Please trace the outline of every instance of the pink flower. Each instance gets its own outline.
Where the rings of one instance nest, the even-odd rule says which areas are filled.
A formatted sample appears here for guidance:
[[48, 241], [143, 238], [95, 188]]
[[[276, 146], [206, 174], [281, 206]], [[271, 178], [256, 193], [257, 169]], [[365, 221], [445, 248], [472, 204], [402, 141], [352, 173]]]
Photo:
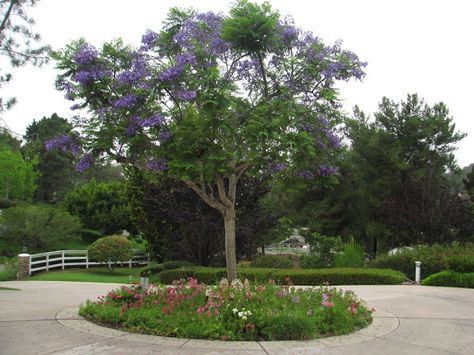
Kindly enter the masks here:
[[197, 311], [198, 314], [202, 314], [204, 312], [204, 308], [203, 307], [199, 307], [197, 310]]
[[330, 308], [334, 307], [334, 303], [329, 301], [325, 301], [327, 302], [322, 302], [322, 305], [325, 307]]

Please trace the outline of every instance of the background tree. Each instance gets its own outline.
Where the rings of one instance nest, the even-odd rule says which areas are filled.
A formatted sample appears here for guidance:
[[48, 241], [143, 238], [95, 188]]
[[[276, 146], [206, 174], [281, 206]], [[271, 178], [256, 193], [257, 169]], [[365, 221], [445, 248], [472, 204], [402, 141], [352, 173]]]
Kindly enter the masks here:
[[[161, 179], [157, 181], [152, 181], [139, 172], [135, 172], [129, 181], [134, 203], [134, 219], [138, 229], [144, 233], [150, 243], [153, 254], [160, 259], [181, 260], [188, 259], [200, 265], [219, 265], [224, 261], [223, 256], [224, 246], [222, 216], [214, 209], [209, 206], [184, 184], [170, 180]], [[256, 249], [260, 244], [261, 238], [274, 223], [275, 219], [261, 208], [260, 201], [268, 190], [268, 185], [256, 179], [244, 178], [237, 190], [238, 222], [236, 234], [237, 254], [238, 258], [249, 257], [256, 253]]]
[[75, 177], [74, 158], [73, 153], [64, 151], [50, 151], [46, 149], [44, 141], [55, 137], [70, 134], [73, 128], [71, 124], [54, 113], [51, 117], [44, 117], [38, 121], [35, 120], [27, 127], [25, 137], [25, 144], [23, 148], [24, 155], [29, 159], [39, 159], [35, 169], [38, 173], [37, 182], [38, 187], [35, 194], [35, 201], [51, 203], [57, 202], [65, 193], [73, 187]]
[[73, 240], [78, 237], [78, 234], [81, 227], [79, 220], [63, 210], [45, 206], [18, 206], [3, 210], [0, 216], [0, 224], [2, 227], [0, 231], [0, 255], [7, 255], [11, 256], [20, 253], [24, 246], [28, 248], [28, 252], [42, 252], [55, 250], [64, 242]]
[[[40, 41], [40, 35], [32, 30], [35, 21], [27, 14], [28, 10], [38, 2], [37, 0], [0, 0], [0, 54], [8, 59], [12, 67], [17, 67], [25, 65], [27, 63], [31, 63], [35, 65], [41, 65], [47, 62], [49, 58], [47, 54], [49, 50], [49, 46], [35, 46], [36, 43]], [[15, 98], [4, 101], [0, 97], [0, 112], [11, 107], [15, 102]], [[11, 80], [11, 73], [0, 73], [0, 86], [5, 83]]]
[[35, 179], [37, 175], [34, 170], [35, 161], [25, 161], [19, 151], [15, 151], [8, 149], [0, 149], [0, 197], [6, 199], [14, 200], [16, 199], [20, 200], [31, 201], [34, 192], [36, 187], [35, 183]]
[[94, 180], [78, 187], [66, 195], [62, 203], [65, 209], [73, 215], [79, 217], [83, 225], [88, 228], [99, 231], [105, 235], [109, 235], [122, 232], [125, 229], [129, 231], [133, 231], [131, 219], [131, 205], [128, 196], [126, 185], [122, 182], [98, 183]]
[[[208, 204], [223, 216], [225, 236], [227, 270], [229, 279], [236, 279], [235, 221], [236, 213], [237, 183], [244, 174], [257, 176], [269, 170], [303, 178], [331, 175], [336, 170], [327, 165], [331, 150], [340, 144], [329, 121], [339, 117], [336, 81], [363, 77], [363, 65], [354, 53], [341, 49], [340, 42], [328, 47], [317, 37], [296, 27], [291, 20], [281, 20], [268, 4], [258, 5], [241, 0], [233, 7], [227, 17], [214, 14], [172, 10], [161, 34], [149, 31], [143, 37], [142, 46], [134, 49], [123, 45], [120, 41], [105, 44], [100, 51], [83, 41], [73, 43], [55, 56], [61, 71], [57, 85], [69, 98], [78, 100], [77, 106], [89, 108], [92, 117], [77, 122], [84, 132], [83, 141], [84, 154], [79, 165], [86, 168], [95, 157], [106, 154], [123, 164], [165, 173], [169, 177], [183, 182]], [[71, 141], [52, 141], [49, 146], [62, 147], [72, 145]]]

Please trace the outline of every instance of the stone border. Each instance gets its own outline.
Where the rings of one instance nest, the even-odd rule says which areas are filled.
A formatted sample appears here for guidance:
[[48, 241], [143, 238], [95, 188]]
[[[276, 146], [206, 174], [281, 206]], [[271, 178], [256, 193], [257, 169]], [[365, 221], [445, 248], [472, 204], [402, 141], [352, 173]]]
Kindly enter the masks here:
[[228, 341], [193, 339], [167, 337], [141, 334], [137, 334], [105, 327], [90, 322], [78, 315], [78, 307], [66, 309], [57, 313], [55, 317], [57, 322], [63, 326], [74, 330], [97, 336], [138, 343], [158, 345], [177, 349], [184, 348], [221, 350], [252, 351], [260, 351], [276, 353], [290, 349], [297, 352], [299, 351], [320, 350], [360, 343], [382, 337], [396, 330], [400, 325], [399, 319], [396, 315], [378, 308], [374, 314], [372, 324], [365, 328], [352, 333], [348, 335], [337, 336], [306, 341], [262, 341], [258, 342], [250, 341]]

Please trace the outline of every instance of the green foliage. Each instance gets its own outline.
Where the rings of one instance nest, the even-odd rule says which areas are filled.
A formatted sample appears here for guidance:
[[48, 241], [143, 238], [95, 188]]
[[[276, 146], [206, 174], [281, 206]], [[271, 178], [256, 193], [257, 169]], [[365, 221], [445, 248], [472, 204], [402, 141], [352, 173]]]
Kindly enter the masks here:
[[186, 261], [181, 261], [177, 260], [179, 261], [169, 261], [163, 262], [163, 268], [164, 270], [168, 270], [184, 267], [196, 266], [192, 262]]
[[426, 286], [436, 286], [455, 287], [470, 288], [474, 288], [474, 272], [463, 273], [450, 270], [446, 270], [438, 273], [433, 274], [423, 280], [422, 284]]
[[421, 270], [422, 279], [430, 275], [447, 269], [447, 257], [454, 256], [474, 256], [474, 244], [461, 245], [457, 243], [453, 243], [448, 246], [439, 245], [425, 246], [417, 246], [412, 249], [405, 248], [393, 255], [386, 254], [377, 256], [377, 258], [369, 263], [369, 266], [379, 268], [387, 268], [400, 271], [406, 274], [410, 280], [414, 280], [415, 276], [415, 261], [422, 261]]
[[267, 268], [286, 269], [290, 269], [293, 267], [293, 263], [291, 259], [287, 256], [271, 255], [260, 255], [252, 261], [251, 266], [253, 268]]
[[126, 237], [117, 235], [113, 235], [97, 239], [93, 244], [89, 246], [88, 251], [88, 256], [91, 261], [105, 262], [111, 262], [114, 267], [118, 262], [124, 262], [130, 260], [133, 256], [133, 251], [132, 246], [130, 242]]
[[56, 150], [46, 150], [44, 142], [56, 136], [70, 134], [73, 126], [64, 119], [55, 114], [50, 117], [44, 117], [37, 121], [35, 120], [27, 127], [25, 136], [26, 142], [22, 149], [25, 156], [29, 159], [37, 159], [38, 163], [35, 168], [38, 175], [35, 183], [39, 186], [35, 192], [35, 201], [54, 203], [61, 199], [68, 190], [72, 188], [75, 179], [77, 175], [75, 171], [73, 162], [74, 158], [72, 154]]
[[223, 39], [231, 44], [236, 49], [245, 53], [247, 52], [255, 54], [260, 54], [268, 50], [271, 45], [274, 45], [277, 27], [279, 20], [279, 13], [272, 10], [270, 4], [266, 2], [260, 5], [243, 0], [239, 0], [236, 4], [230, 11], [230, 16], [223, 23], [221, 35]]
[[363, 248], [359, 245], [351, 238], [349, 242], [343, 244], [342, 251], [336, 255], [334, 263], [335, 267], [346, 267], [359, 268], [365, 266], [365, 252]]
[[16, 275], [18, 271], [17, 258], [16, 256], [12, 257], [8, 257], [0, 256], [0, 264], [3, 264], [4, 268], [3, 270], [0, 270], [0, 281], [9, 281], [16, 280]]
[[70, 213], [79, 217], [84, 225], [90, 229], [99, 230], [104, 234], [110, 234], [120, 232], [124, 229], [132, 230], [131, 213], [131, 207], [127, 190], [125, 183], [118, 182], [104, 183], [97, 183], [93, 180], [68, 193], [64, 199], [62, 204]]
[[452, 256], [446, 257], [446, 261], [447, 267], [450, 270], [461, 273], [473, 273], [474, 271], [474, 255], [463, 255], [459, 256]]
[[16, 199], [30, 201], [36, 188], [35, 181], [37, 174], [34, 172], [35, 160], [29, 161], [25, 161], [19, 151], [5, 150], [0, 150], [0, 197], [7, 199]]
[[0, 218], [0, 224], [3, 228], [0, 232], [0, 255], [14, 255], [22, 251], [22, 247], [26, 247], [29, 253], [50, 251], [57, 249], [65, 242], [77, 239], [81, 226], [79, 220], [71, 215], [67, 212], [60, 209], [44, 206], [31, 206], [27, 205], [14, 207], [4, 210]]
[[158, 274], [164, 270], [163, 265], [164, 264], [160, 264], [152, 263], [143, 268], [140, 272], [140, 276], [143, 277], [149, 277], [153, 275], [157, 275]]
[[113, 290], [97, 301], [88, 301], [81, 306], [79, 314], [92, 321], [133, 332], [184, 338], [195, 338], [229, 340], [303, 340], [345, 334], [366, 326], [371, 323], [371, 311], [352, 292], [333, 289], [326, 287], [290, 292], [289, 288], [265, 284], [251, 286], [248, 282], [228, 284], [226, 280], [211, 288], [199, 283], [194, 279], [186, 281], [176, 282], [174, 287], [151, 287], [145, 294], [139, 286], [123, 287]]
[[[300, 269], [269, 269], [243, 268], [238, 270], [238, 276], [241, 280], [246, 278], [250, 281], [265, 282], [271, 279], [280, 284], [286, 284], [289, 278], [294, 285], [309, 285], [316, 286], [325, 284], [336, 285], [366, 285], [389, 284], [401, 284], [405, 279], [404, 274], [393, 270], [379, 269], [336, 268], [328, 269], [314, 269], [310, 270]], [[191, 267], [164, 271], [159, 274], [159, 280], [164, 284], [171, 284], [174, 280], [185, 279], [191, 277], [208, 284], [214, 284], [222, 279], [225, 275], [225, 269], [218, 268]]]
[[311, 246], [311, 253], [301, 255], [300, 260], [300, 265], [302, 268], [309, 269], [329, 268], [335, 266], [335, 258], [342, 249], [342, 242], [340, 237], [331, 237], [323, 236], [318, 233], [312, 233], [304, 237]]
[[84, 241], [88, 243], [92, 243], [96, 241], [98, 239], [102, 237], [103, 237], [103, 233], [100, 231], [99, 231], [92, 229], [84, 228], [80, 231], [81, 239]]

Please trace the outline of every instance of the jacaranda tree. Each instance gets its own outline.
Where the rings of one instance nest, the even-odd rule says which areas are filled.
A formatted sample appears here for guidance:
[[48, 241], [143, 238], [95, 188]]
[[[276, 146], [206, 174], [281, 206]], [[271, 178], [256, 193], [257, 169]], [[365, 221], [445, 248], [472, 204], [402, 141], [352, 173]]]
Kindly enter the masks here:
[[226, 16], [210, 12], [202, 13], [172, 9], [160, 33], [147, 30], [138, 48], [127, 47], [119, 40], [105, 44], [98, 50], [84, 40], [76, 41], [55, 55], [62, 73], [58, 78], [57, 87], [65, 92], [67, 98], [77, 101], [72, 108], [88, 109], [88, 117], [76, 119], [81, 136], [63, 137], [47, 142], [50, 148], [72, 149], [79, 158], [78, 169], [85, 169], [96, 159], [107, 154], [125, 166], [133, 166], [182, 181], [207, 203], [223, 214], [228, 278], [236, 279], [235, 229], [236, 187], [242, 175], [283, 174], [310, 179], [335, 173], [336, 169], [326, 164], [332, 150], [341, 144], [332, 129], [331, 119], [339, 116], [336, 81], [363, 77], [363, 64], [354, 53], [342, 49], [340, 43], [328, 47], [317, 37], [296, 27], [291, 19], [283, 19], [266, 3], [259, 5], [239, 0]]

